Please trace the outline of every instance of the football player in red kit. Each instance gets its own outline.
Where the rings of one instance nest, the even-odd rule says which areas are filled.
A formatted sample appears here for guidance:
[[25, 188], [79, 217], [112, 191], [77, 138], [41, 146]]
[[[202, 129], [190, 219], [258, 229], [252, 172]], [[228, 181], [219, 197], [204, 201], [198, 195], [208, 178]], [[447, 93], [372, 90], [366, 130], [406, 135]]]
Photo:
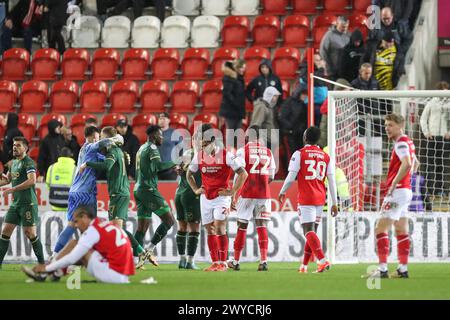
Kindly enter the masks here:
[[234, 243], [234, 259], [228, 262], [228, 266], [236, 271], [240, 270], [239, 260], [246, 241], [246, 234], [249, 221], [254, 217], [258, 237], [258, 241], [260, 252], [260, 263], [257, 271], [268, 271], [268, 266], [267, 262], [268, 242], [267, 222], [271, 220], [271, 196], [269, 184], [273, 179], [275, 174], [276, 165], [271, 151], [260, 138], [260, 127], [256, 125], [249, 127], [246, 135], [249, 142], [244, 147], [238, 150], [237, 155], [245, 165], [248, 177], [242, 189], [240, 198], [237, 204], [238, 225], [236, 237]]
[[298, 272], [307, 273], [307, 266], [313, 252], [318, 260], [318, 266], [316, 272], [320, 273], [330, 269], [330, 264], [325, 258], [321, 245], [320, 240], [316, 234], [318, 226], [321, 220], [324, 206], [326, 202], [326, 189], [325, 180], [327, 177], [332, 201], [331, 211], [333, 218], [338, 214], [336, 189], [334, 175], [334, 164], [330, 162], [330, 158], [317, 144], [320, 138], [320, 129], [316, 127], [310, 127], [304, 133], [303, 139], [305, 146], [293, 154], [288, 169], [289, 173], [284, 183], [279, 195], [279, 200], [282, 204], [285, 199], [285, 194], [296, 178], [298, 182], [298, 209], [300, 220], [306, 239], [303, 262]]
[[[232, 201], [234, 202], [238, 191], [241, 189], [247, 178], [247, 173], [239, 158], [216, 145], [215, 140], [214, 131], [210, 124], [203, 124], [199, 129], [198, 136], [201, 142], [201, 150], [195, 154], [189, 167], [186, 174], [187, 180], [196, 195], [200, 195], [201, 218], [202, 222], [206, 229], [208, 236], [207, 241], [212, 261], [212, 265], [204, 271], [226, 271], [228, 267], [226, 262], [228, 253], [228, 237], [226, 233], [227, 219]], [[202, 187], [197, 185], [193, 174], [200, 170], [202, 178]], [[232, 188], [230, 190], [230, 179], [233, 171], [238, 175]]]
[[73, 240], [67, 244], [65, 248], [56, 256], [56, 260], [47, 265], [37, 265], [32, 269], [25, 267], [21, 269], [30, 277], [41, 282], [46, 279], [40, 275], [50, 273], [54, 279], [63, 275], [62, 269], [80, 262], [86, 267], [88, 272], [100, 282], [109, 283], [129, 283], [129, 276], [135, 273], [132, 251], [130, 242], [125, 232], [108, 221], [96, 218], [92, 208], [81, 206], [75, 210], [73, 221], [82, 234], [78, 242]]

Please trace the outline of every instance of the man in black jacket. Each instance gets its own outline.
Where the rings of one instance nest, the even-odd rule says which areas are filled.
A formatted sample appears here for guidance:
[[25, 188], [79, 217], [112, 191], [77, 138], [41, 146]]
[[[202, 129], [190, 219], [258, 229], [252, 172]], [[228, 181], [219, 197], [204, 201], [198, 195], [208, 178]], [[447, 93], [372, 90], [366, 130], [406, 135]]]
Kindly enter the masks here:
[[38, 159], [37, 163], [39, 174], [39, 182], [44, 181], [45, 176], [47, 172], [49, 166], [56, 162], [59, 156], [60, 156], [61, 150], [65, 145], [64, 137], [61, 135], [61, 131], [62, 123], [57, 120], [53, 119], [47, 124], [48, 128], [48, 134], [40, 143]]
[[71, 150], [72, 156], [72, 157], [75, 161], [75, 163], [77, 163], [80, 147], [75, 136], [73, 136], [71, 128], [65, 126], [61, 128], [61, 133], [64, 138], [65, 143], [65, 147], [66, 147]]
[[122, 147], [122, 151], [126, 152], [130, 157], [130, 162], [127, 166], [127, 173], [130, 179], [135, 177], [135, 173], [136, 155], [140, 147], [139, 139], [132, 132], [132, 127], [128, 125], [126, 120], [121, 119], [117, 121], [116, 126], [118, 133], [122, 135], [124, 139], [124, 143]]
[[359, 29], [355, 29], [352, 33], [350, 38], [350, 42], [341, 50], [339, 55], [338, 72], [339, 78], [345, 79], [350, 82], [357, 77], [361, 60], [364, 55], [365, 51], [364, 40], [362, 32]]
[[59, 53], [62, 55], [65, 50], [65, 42], [61, 32], [63, 27], [66, 23], [67, 17], [67, 9], [68, 5], [66, 0], [45, 0], [44, 14], [45, 12], [48, 34], [48, 40], [49, 48], [58, 48]]
[[[282, 93], [282, 85], [281, 81], [279, 77], [273, 73], [271, 62], [267, 59], [263, 59], [259, 65], [259, 69], [260, 75], [251, 80], [246, 89], [246, 96], [248, 100], [253, 103], [256, 100], [263, 97], [264, 92], [267, 87], [271, 86], [275, 87], [278, 91]], [[277, 103], [280, 104], [280, 98]]]
[[378, 5], [381, 8], [389, 7], [391, 8], [394, 15], [395, 22], [396, 21], [403, 22], [407, 23], [411, 16], [413, 11], [414, 5], [414, 0], [373, 0], [374, 5]]
[[372, 76], [373, 74], [373, 69], [371, 64], [367, 63], [363, 63], [360, 67], [359, 72], [359, 76], [356, 78], [351, 82], [351, 86], [356, 89], [363, 90], [379, 90], [379, 85], [377, 80]]

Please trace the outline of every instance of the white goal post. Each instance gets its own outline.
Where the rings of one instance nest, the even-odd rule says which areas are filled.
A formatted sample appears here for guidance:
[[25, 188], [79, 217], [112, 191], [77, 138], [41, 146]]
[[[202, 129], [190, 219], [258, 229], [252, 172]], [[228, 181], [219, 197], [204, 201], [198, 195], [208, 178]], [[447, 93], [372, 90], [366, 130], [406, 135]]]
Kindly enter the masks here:
[[[348, 200], [340, 199], [340, 215], [336, 218], [327, 217], [327, 254], [333, 263], [375, 262], [377, 258], [376, 254], [374, 229], [384, 194], [388, 166], [393, 144], [387, 138], [384, 128], [384, 115], [394, 112], [402, 115], [406, 119], [405, 132], [414, 142], [420, 165], [418, 172], [414, 174], [412, 184], [414, 196], [410, 210], [410, 228], [412, 232], [412, 247], [410, 261], [450, 262], [450, 91], [446, 90], [417, 91], [330, 91], [328, 95], [328, 104], [327, 135], [329, 152], [331, 159], [344, 175], [348, 182]], [[396, 254], [396, 239], [390, 235], [393, 241], [390, 259], [395, 262]], [[430, 126], [432, 132], [443, 132], [429, 137]], [[331, 207], [329, 195], [327, 208]], [[449, 136], [443, 137], [445, 132], [449, 132]]]

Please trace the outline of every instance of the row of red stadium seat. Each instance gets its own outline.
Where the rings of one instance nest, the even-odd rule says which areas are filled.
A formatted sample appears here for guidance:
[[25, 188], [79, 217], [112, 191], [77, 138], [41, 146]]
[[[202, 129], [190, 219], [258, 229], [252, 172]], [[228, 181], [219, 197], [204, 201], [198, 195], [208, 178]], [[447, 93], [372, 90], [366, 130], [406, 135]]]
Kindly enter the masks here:
[[[150, 66], [153, 79], [163, 80], [173, 80], [177, 78], [177, 72], [180, 67], [180, 52], [176, 49], [156, 49], [150, 64], [150, 52], [145, 49], [130, 49], [126, 51], [121, 62], [119, 50], [102, 48], [95, 51], [91, 63], [89, 54], [86, 49], [68, 49], [64, 54], [61, 65], [59, 53], [53, 49], [41, 49], [36, 51], [31, 62], [32, 78], [36, 80], [57, 80], [58, 69], [61, 68], [63, 80], [86, 80], [89, 68], [92, 72], [92, 78], [98, 80], [114, 80], [118, 79], [119, 67], [122, 72], [122, 79], [135, 80], [144, 80], [148, 78], [148, 71]], [[211, 64], [209, 50], [200, 48], [189, 48], [185, 53], [181, 65], [181, 78], [185, 80], [200, 80], [207, 79], [207, 72], [211, 65], [213, 79], [223, 77], [222, 66], [225, 61], [240, 58], [240, 51], [235, 48], [220, 48], [215, 51]], [[14, 48], [4, 53], [1, 69], [3, 80], [25, 80], [27, 71], [30, 64], [30, 57], [26, 49]], [[300, 50], [292, 47], [283, 47], [277, 49], [274, 54], [273, 65], [274, 71], [283, 79], [293, 79], [301, 58]], [[262, 59], [270, 59], [270, 50], [260, 47], [249, 47], [243, 55], [249, 66], [246, 77], [252, 77], [259, 73], [257, 66]]]
[[[263, 14], [286, 15], [288, 6], [292, 6], [292, 14], [304, 14], [313, 15], [318, 13], [318, 8], [322, 1], [318, 0], [262, 0], [261, 3], [263, 7]], [[372, 0], [323, 0], [323, 8], [326, 13], [343, 14], [347, 12], [350, 7], [355, 12], [366, 12], [367, 7], [372, 4]]]

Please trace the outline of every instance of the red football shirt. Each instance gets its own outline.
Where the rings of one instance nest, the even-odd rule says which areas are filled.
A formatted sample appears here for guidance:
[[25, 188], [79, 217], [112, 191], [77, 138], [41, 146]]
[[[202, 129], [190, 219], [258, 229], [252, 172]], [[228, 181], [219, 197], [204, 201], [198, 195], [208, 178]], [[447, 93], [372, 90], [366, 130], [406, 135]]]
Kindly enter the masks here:
[[[400, 168], [401, 164], [401, 160], [405, 157], [410, 157], [412, 164], [412, 169], [414, 166], [414, 160], [415, 148], [414, 144], [407, 135], [402, 135], [395, 143], [391, 157], [388, 171], [387, 184], [387, 188], [390, 188]], [[411, 189], [411, 178], [412, 170], [406, 174], [401, 181], [397, 184], [396, 188], [404, 188]]]

